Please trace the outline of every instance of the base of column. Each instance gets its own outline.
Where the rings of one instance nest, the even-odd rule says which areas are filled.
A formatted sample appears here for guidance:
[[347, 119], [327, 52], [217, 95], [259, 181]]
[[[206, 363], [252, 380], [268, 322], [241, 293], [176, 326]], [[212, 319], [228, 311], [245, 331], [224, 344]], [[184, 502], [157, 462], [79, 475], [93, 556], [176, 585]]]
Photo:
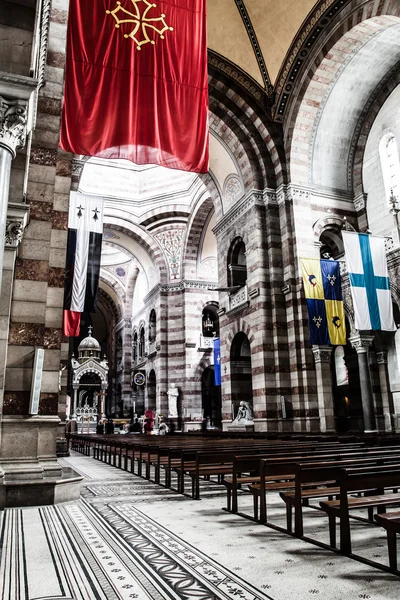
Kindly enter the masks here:
[[61, 467], [56, 458], [56, 446], [59, 418], [50, 416], [36, 416], [3, 415], [0, 422], [0, 509], [6, 507], [46, 505], [78, 499], [80, 494], [80, 485], [83, 479], [72, 469]]
[[376, 429], [372, 430], [364, 430], [364, 433], [368, 434], [372, 433], [374, 434], [378, 434], [378, 430]]
[[79, 499], [80, 493], [80, 489], [83, 477], [77, 474], [73, 469], [67, 468], [62, 468], [60, 477], [48, 477], [29, 479], [14, 479], [0, 482], [0, 510], [7, 508], [49, 505], [72, 501]]

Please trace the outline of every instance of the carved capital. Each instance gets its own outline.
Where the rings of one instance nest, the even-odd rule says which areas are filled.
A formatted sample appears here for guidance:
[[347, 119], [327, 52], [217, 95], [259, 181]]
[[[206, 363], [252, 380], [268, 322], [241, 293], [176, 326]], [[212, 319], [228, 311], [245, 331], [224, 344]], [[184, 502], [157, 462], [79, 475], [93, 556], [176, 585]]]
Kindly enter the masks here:
[[315, 362], [318, 363], [330, 363], [333, 348], [331, 346], [317, 345], [313, 345], [312, 347], [312, 351], [314, 355]]
[[22, 100], [10, 100], [0, 96], [0, 146], [4, 147], [10, 151], [15, 158], [17, 148], [21, 148], [25, 145], [27, 129], [27, 103]]
[[388, 352], [387, 350], [384, 350], [376, 352], [376, 356], [377, 364], [388, 364]]
[[356, 335], [349, 337], [349, 341], [352, 347], [356, 350], [357, 354], [367, 353], [372, 344], [374, 340], [374, 336], [370, 336], [364, 335], [362, 336], [356, 333]]
[[11, 248], [17, 248], [22, 240], [24, 231], [28, 221], [29, 208], [26, 204], [13, 203], [9, 203], [7, 213], [5, 237], [5, 246]]

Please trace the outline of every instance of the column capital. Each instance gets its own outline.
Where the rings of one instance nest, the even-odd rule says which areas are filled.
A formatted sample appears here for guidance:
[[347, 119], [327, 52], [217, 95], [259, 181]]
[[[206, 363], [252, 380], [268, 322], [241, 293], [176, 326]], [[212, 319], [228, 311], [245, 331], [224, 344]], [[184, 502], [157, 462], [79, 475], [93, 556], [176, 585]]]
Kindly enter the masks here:
[[25, 144], [27, 132], [28, 112], [28, 105], [27, 101], [18, 99], [13, 100], [0, 96], [0, 147], [6, 148], [15, 158], [17, 148], [22, 148]]
[[381, 350], [376, 352], [376, 357], [378, 365], [379, 364], [387, 364], [388, 362], [388, 351], [386, 350]]
[[29, 206], [25, 204], [17, 203], [9, 203], [8, 206], [6, 222], [5, 241], [6, 248], [17, 248], [22, 240], [24, 230], [28, 222]]
[[357, 354], [367, 353], [372, 344], [374, 340], [374, 336], [356, 334], [356, 335], [349, 337], [349, 341], [352, 347], [356, 350]]
[[333, 348], [332, 346], [322, 345], [313, 345], [312, 347], [312, 351], [314, 355], [315, 362], [318, 363], [330, 363], [332, 354]]

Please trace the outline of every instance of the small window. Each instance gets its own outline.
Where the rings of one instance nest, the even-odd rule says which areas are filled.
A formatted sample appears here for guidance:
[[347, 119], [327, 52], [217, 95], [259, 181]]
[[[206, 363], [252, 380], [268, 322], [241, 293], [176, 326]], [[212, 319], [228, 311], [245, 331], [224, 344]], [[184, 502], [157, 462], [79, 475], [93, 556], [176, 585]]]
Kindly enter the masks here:
[[137, 332], [135, 332], [133, 337], [132, 350], [132, 358], [134, 363], [136, 363], [138, 359], [138, 336]]
[[154, 342], [156, 339], [156, 313], [154, 309], [152, 309], [150, 314], [149, 321], [149, 342]]
[[207, 305], [202, 312], [202, 333], [203, 337], [219, 337], [219, 318], [217, 312], [217, 306], [213, 305]]
[[231, 287], [238, 286], [242, 287], [246, 284], [247, 278], [247, 272], [246, 249], [244, 242], [241, 238], [238, 238], [232, 242], [228, 256], [228, 285]]
[[400, 166], [398, 149], [395, 137], [391, 132], [382, 138], [379, 149], [386, 196], [388, 202], [392, 195], [400, 202]]
[[139, 344], [139, 358], [143, 358], [145, 351], [145, 330], [143, 326], [140, 331]]

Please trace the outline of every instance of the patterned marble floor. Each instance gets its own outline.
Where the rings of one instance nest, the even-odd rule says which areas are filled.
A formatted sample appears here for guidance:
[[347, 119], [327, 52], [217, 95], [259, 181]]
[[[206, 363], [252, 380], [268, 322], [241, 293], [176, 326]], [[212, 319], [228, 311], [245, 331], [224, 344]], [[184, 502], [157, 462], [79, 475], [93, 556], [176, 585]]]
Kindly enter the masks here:
[[[157, 600], [161, 599], [204, 600], [303, 600], [314, 596], [326, 600], [397, 600], [400, 596], [400, 578], [234, 515], [221, 510], [225, 502], [224, 490], [213, 482], [202, 485], [202, 501], [196, 501], [78, 454], [73, 454], [69, 459], [60, 459], [64, 466], [71, 466], [84, 476], [81, 501], [52, 507], [7, 510], [0, 517], [0, 596], [2, 600]], [[356, 520], [352, 526], [355, 553], [387, 564], [385, 535], [381, 529]], [[308, 509], [305, 516], [305, 529], [310, 538], [327, 543], [326, 521], [319, 511]], [[270, 503], [270, 520], [283, 526], [284, 510], [277, 495]], [[246, 493], [240, 496], [240, 510], [251, 515], [251, 499]]]

